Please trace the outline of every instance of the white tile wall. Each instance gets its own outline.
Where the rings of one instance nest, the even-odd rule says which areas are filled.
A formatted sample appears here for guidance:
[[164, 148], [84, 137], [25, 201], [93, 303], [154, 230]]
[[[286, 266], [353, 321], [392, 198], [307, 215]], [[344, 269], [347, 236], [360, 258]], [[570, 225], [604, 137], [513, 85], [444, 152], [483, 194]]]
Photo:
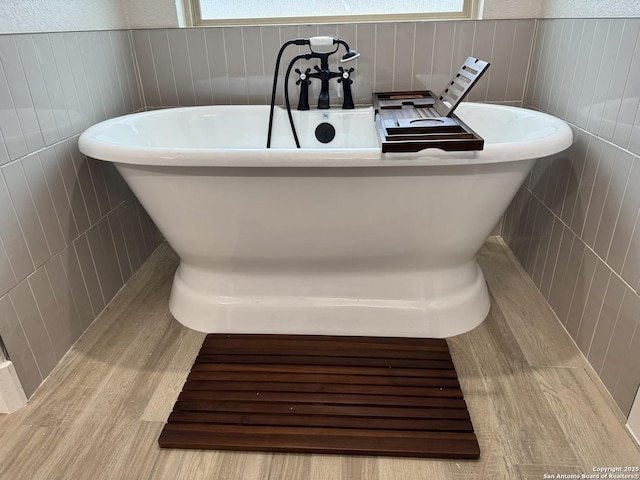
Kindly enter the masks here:
[[[534, 31], [534, 20], [509, 20], [509, 21], [390, 23], [310, 26], [204, 28], [133, 31], [132, 36], [138, 62], [145, 101], [148, 108], [200, 104], [256, 103], [265, 104], [269, 102], [276, 55], [281, 44], [289, 39], [319, 35], [339, 36], [361, 53], [361, 57], [344, 67], [355, 67], [353, 90], [356, 103], [371, 104], [371, 92], [410, 89], [433, 89], [439, 93], [452, 75], [470, 54], [492, 62], [489, 74], [472, 91], [472, 99], [480, 101], [495, 101], [522, 102], [528, 62]], [[284, 56], [280, 71], [280, 86], [289, 59], [305, 50], [291, 47]], [[293, 77], [289, 88], [293, 103], [298, 97]], [[340, 104], [339, 91], [332, 86], [331, 95], [333, 103]], [[319, 92], [319, 86], [312, 84], [310, 94], [312, 100]], [[284, 101], [279, 93], [278, 102]]]
[[142, 107], [129, 31], [0, 35], [0, 332], [27, 395], [31, 394], [162, 238], [119, 176], [112, 165], [85, 158], [77, 148], [78, 135], [88, 126], [109, 117], [138, 110]]
[[540, 20], [538, 24], [525, 98], [526, 104], [563, 118], [573, 126], [575, 137], [574, 145], [567, 151], [552, 158], [539, 161], [505, 216], [503, 235], [616, 400], [624, 413], [628, 414], [640, 380], [640, 237], [640, 147], [638, 123], [640, 50], [640, 19], [592, 19]]

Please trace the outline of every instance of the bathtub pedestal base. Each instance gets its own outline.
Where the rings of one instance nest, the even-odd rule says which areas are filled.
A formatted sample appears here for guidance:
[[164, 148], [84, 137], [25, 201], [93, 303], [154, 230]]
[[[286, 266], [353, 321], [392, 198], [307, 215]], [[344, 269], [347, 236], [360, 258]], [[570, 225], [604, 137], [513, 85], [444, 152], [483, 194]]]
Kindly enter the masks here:
[[207, 333], [239, 333], [419, 337], [442, 338], [456, 335], [469, 331], [481, 323], [489, 312], [490, 303], [483, 274], [476, 262], [472, 261], [460, 267], [442, 271], [424, 272], [398, 272], [378, 273], [374, 276], [361, 273], [345, 273], [328, 277], [321, 275], [286, 274], [265, 276], [205, 271], [181, 263], [175, 275], [170, 301], [170, 311], [179, 322], [190, 328]]

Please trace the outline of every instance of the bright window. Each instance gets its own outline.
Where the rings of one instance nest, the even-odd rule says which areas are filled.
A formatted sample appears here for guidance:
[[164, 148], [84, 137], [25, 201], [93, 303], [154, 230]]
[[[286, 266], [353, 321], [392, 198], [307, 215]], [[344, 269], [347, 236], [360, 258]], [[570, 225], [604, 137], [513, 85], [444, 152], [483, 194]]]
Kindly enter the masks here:
[[388, 0], [295, 0], [241, 1], [218, 0], [190, 0], [194, 25], [237, 25], [299, 23], [335, 23], [361, 21], [392, 20], [413, 20], [433, 18], [449, 18], [454, 19], [472, 18], [472, 0], [412, 0], [392, 3]]

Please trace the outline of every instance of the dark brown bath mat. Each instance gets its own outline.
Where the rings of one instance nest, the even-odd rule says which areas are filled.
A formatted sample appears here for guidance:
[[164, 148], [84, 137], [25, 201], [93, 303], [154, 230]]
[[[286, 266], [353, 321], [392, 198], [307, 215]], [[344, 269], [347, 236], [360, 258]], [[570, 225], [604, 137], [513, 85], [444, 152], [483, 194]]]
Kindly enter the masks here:
[[210, 334], [206, 338], [179, 397], [159, 439], [160, 447], [167, 448], [211, 449], [254, 451], [401, 456], [474, 459], [479, 457], [479, 447], [446, 342], [442, 339], [277, 335], [240, 335]]

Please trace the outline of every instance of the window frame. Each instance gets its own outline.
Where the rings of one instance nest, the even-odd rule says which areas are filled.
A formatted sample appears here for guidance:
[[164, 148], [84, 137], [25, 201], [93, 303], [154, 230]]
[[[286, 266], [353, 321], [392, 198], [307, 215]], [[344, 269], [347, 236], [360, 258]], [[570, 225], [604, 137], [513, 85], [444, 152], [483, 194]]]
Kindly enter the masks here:
[[383, 22], [421, 21], [430, 20], [466, 20], [477, 19], [478, 0], [463, 0], [463, 10], [458, 12], [415, 13], [399, 14], [371, 14], [340, 16], [321, 16], [250, 18], [230, 19], [201, 19], [200, 0], [185, 0], [186, 14], [191, 26], [199, 27], [204, 26], [255, 26], [305, 24], [305, 25]]

